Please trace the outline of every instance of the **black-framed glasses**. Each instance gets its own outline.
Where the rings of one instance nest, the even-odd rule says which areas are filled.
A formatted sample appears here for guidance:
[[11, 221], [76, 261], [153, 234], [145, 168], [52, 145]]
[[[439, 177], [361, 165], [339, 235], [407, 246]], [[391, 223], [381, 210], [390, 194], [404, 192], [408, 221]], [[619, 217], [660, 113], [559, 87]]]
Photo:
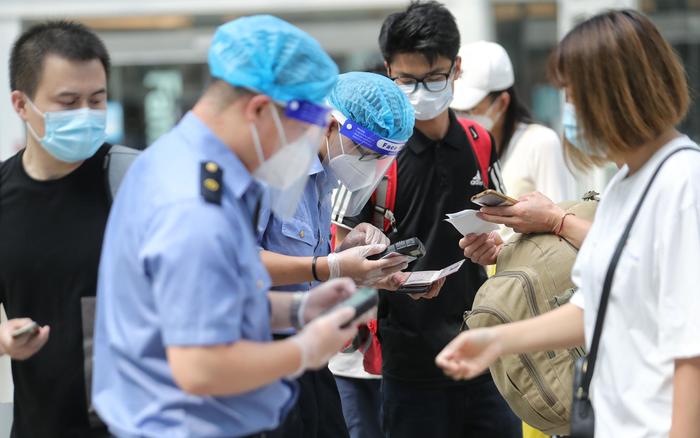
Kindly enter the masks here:
[[[386, 156], [376, 152], [364, 147], [353, 141], [341, 134], [339, 134], [342, 147], [343, 147], [343, 153], [354, 155], [358, 155], [358, 161], [369, 161], [382, 159], [386, 157]], [[345, 149], [346, 142], [342, 140], [344, 136], [349, 143], [349, 148]]]
[[379, 160], [385, 158], [386, 156], [376, 152], [372, 151], [360, 146], [358, 146], [359, 156], [360, 154], [359, 161], [368, 161]]
[[439, 92], [445, 90], [449, 83], [449, 79], [453, 72], [454, 64], [453, 64], [447, 73], [432, 73], [422, 78], [417, 78], [410, 76], [399, 76], [389, 78], [399, 86], [412, 87], [409, 94], [416, 92], [419, 84], [422, 84], [425, 89], [431, 92]]

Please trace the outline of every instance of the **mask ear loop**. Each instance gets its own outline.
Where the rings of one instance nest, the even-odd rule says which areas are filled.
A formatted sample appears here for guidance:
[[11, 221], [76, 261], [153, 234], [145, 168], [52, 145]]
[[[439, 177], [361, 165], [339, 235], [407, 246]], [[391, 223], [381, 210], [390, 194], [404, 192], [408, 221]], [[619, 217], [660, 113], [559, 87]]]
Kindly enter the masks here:
[[338, 136], [340, 144], [341, 152], [342, 155], [346, 154], [344, 150], [343, 140], [342, 139], [342, 135], [340, 134], [340, 130], [338, 130]]
[[[341, 150], [341, 155], [345, 154], [342, 138], [340, 132], [341, 127], [343, 124], [336, 116], [332, 115], [333, 121], [334, 119], [337, 124], [338, 128], [337, 132]], [[329, 158], [330, 160], [330, 150], [328, 150]], [[326, 137], [326, 141], [328, 145], [328, 140]]]
[[[342, 138], [340, 132], [340, 122], [336, 119], [334, 118], [338, 124], [339, 128], [338, 129], [338, 138], [340, 143], [341, 153], [339, 156], [345, 154], [344, 149]], [[328, 137], [324, 137], [326, 142], [328, 160], [330, 161], [333, 158], [337, 158], [331, 156]]]
[[282, 123], [280, 118], [276, 107], [274, 104], [270, 104], [271, 108], [273, 121], [278, 131], [278, 135], [280, 139], [281, 143], [280, 149], [288, 144]]
[[38, 108], [29, 97], [25, 94], [25, 97], [27, 102], [32, 109], [34, 111], [43, 118], [45, 119], [45, 114], [40, 110]]
[[497, 99], [494, 99], [489, 105], [486, 110], [484, 114], [485, 115], [489, 117], [493, 117], [492, 116], [491, 112], [495, 104]]
[[265, 161], [259, 136], [257, 129], [253, 121], [249, 125], [251, 130], [251, 134], [254, 144], [256, 153], [259, 160], [261, 166]]
[[[40, 110], [25, 93], [25, 98], [29, 106], [33, 111], [39, 115], [45, 120], [46, 118], [45, 114]], [[25, 124], [29, 132], [34, 139], [39, 143], [41, 143], [41, 139], [38, 134], [28, 121], [26, 121]]]
[[328, 139], [325, 135], [324, 138], [326, 143], [327, 153], [327, 158], [329, 162], [331, 159], [331, 157], [329, 143]]

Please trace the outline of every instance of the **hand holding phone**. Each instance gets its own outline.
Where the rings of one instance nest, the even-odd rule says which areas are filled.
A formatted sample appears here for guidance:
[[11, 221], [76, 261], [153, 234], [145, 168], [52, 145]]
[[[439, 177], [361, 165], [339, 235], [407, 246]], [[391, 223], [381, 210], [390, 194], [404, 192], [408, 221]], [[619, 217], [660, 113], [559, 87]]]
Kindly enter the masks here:
[[33, 321], [13, 331], [11, 335], [14, 340], [25, 335], [32, 336], [36, 335], [39, 331], [39, 327], [37, 323]]
[[471, 201], [476, 204], [483, 207], [508, 206], [512, 206], [518, 202], [517, 200], [501, 193], [495, 190], [488, 189], [471, 197]]
[[371, 255], [366, 258], [369, 260], [377, 260], [392, 257], [392, 254], [398, 254], [412, 257], [414, 260], [423, 256], [426, 251], [424, 246], [420, 239], [416, 237], [400, 241], [388, 246], [385, 251], [378, 254]]
[[50, 330], [48, 326], [41, 327], [35, 322], [28, 318], [18, 318], [8, 320], [0, 325], [0, 353], [8, 355], [14, 360], [24, 360], [32, 356], [44, 346], [48, 339]]
[[337, 304], [325, 312], [323, 313], [330, 313], [340, 308], [351, 307], [355, 309], [355, 316], [349, 321], [341, 326], [341, 328], [347, 328], [356, 320], [360, 318], [368, 311], [378, 304], [378, 293], [376, 289], [368, 288], [359, 288], [353, 295]]

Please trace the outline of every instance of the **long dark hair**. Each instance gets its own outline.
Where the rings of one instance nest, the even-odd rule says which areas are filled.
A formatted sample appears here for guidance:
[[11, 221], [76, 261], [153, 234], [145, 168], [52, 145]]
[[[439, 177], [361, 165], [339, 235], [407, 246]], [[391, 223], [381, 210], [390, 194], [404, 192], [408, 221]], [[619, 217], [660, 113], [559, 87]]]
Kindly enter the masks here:
[[513, 86], [505, 90], [491, 92], [489, 96], [492, 102], [504, 92], [508, 93], [511, 99], [504, 115], [503, 132], [502, 143], [499, 148], [498, 157], [499, 159], [505, 154], [509, 144], [513, 137], [519, 123], [523, 123], [527, 124], [534, 123], [530, 111], [520, 99]]

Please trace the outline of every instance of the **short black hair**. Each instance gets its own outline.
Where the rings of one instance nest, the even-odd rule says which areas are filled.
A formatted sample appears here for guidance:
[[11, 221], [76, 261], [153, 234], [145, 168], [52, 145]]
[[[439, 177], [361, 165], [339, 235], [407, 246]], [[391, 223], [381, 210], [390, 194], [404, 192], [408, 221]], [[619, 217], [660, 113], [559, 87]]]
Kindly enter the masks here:
[[391, 14], [385, 19], [380, 32], [379, 43], [382, 54], [386, 62], [390, 63], [395, 55], [403, 53], [421, 53], [432, 66], [440, 55], [454, 61], [458, 54], [460, 46], [460, 35], [454, 16], [443, 4], [435, 1], [422, 2], [413, 0], [405, 11]]
[[33, 98], [40, 80], [46, 56], [52, 54], [73, 61], [86, 61], [97, 59], [101, 62], [108, 76], [110, 65], [110, 61], [108, 53], [103, 43], [98, 36], [84, 25], [75, 22], [60, 20], [62, 21], [50, 21], [32, 26], [21, 35], [14, 44], [9, 60], [10, 84], [11, 90], [19, 90]]

